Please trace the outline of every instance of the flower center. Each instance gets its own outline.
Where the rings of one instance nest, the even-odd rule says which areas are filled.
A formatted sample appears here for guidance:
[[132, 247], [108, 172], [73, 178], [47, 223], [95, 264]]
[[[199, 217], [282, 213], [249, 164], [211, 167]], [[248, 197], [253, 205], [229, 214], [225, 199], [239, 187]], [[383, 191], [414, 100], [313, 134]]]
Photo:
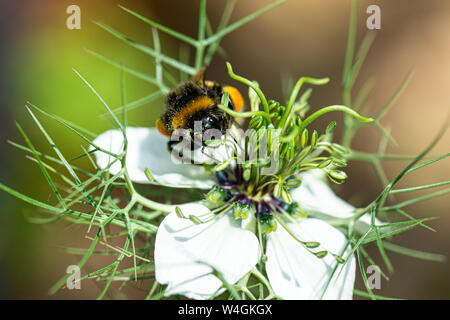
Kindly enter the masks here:
[[[277, 230], [277, 219], [276, 215], [286, 215], [292, 217], [306, 217], [306, 212], [301, 209], [297, 203], [287, 201], [280, 196], [276, 197], [273, 187], [265, 186], [262, 187], [257, 185], [250, 180], [241, 179], [231, 178], [227, 171], [221, 171], [216, 173], [217, 178], [220, 185], [214, 186], [207, 194], [205, 199], [219, 207], [215, 210], [215, 214], [222, 214], [231, 209], [236, 219], [241, 219], [245, 220], [252, 214], [258, 221], [260, 228], [263, 233], [269, 233]], [[241, 184], [236, 183], [240, 180]]]

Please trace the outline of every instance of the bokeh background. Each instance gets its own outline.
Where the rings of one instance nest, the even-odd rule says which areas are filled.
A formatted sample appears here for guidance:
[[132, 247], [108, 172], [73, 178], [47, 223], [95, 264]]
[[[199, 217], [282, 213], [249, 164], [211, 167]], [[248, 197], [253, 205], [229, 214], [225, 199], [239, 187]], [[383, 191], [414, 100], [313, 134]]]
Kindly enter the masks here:
[[[74, 67], [88, 79], [114, 108], [120, 105], [120, 71], [86, 53], [83, 48], [89, 48], [146, 72], [153, 72], [154, 65], [151, 58], [131, 48], [100, 29], [91, 21], [98, 20], [112, 26], [136, 40], [152, 45], [151, 28], [117, 8], [117, 0], [61, 1], [0, 0], [0, 181], [30, 196], [43, 201], [49, 200], [51, 191], [36, 165], [25, 158], [24, 153], [10, 146], [6, 140], [22, 142], [14, 121], [21, 124], [39, 150], [50, 152], [49, 147], [23, 107], [27, 101], [98, 133], [110, 128], [109, 122], [100, 117], [104, 110], [92, 94], [73, 72]], [[383, 121], [400, 145], [389, 147], [388, 152], [415, 155], [422, 151], [438, 131], [450, 109], [450, 2], [439, 0], [408, 0], [386, 1], [359, 1], [358, 36], [359, 42], [365, 32], [366, 8], [371, 4], [380, 5], [382, 12], [382, 25], [361, 74], [361, 78], [374, 77], [376, 86], [370, 97], [371, 115], [390, 97], [410, 69], [415, 69], [415, 75], [405, 92]], [[319, 2], [303, 0], [291, 0], [226, 37], [222, 43], [228, 57], [216, 56], [208, 72], [208, 77], [228, 82], [224, 61], [231, 61], [236, 72], [258, 81], [266, 94], [277, 99], [282, 99], [281, 79], [283, 75], [320, 77], [327, 76], [332, 79], [329, 85], [315, 89], [311, 100], [314, 107], [341, 103], [340, 82], [346, 44], [350, 1], [323, 0]], [[68, 228], [66, 224], [32, 225], [24, 218], [33, 208], [0, 191], [0, 298], [52, 299], [57, 298], [89, 299], [97, 296], [102, 288], [92, 281], [83, 281], [82, 290], [63, 290], [50, 297], [47, 291], [65, 272], [68, 265], [77, 263], [79, 257], [68, 255], [59, 249], [63, 246], [89, 246], [83, 228]], [[450, 264], [422, 261], [390, 253], [395, 269], [390, 281], [382, 280], [382, 289], [374, 292], [379, 295], [415, 299], [450, 299]], [[397, 236], [397, 243], [405, 246], [450, 256], [450, 199], [449, 195], [411, 206], [408, 212], [416, 217], [438, 216], [431, 224], [436, 233], [419, 228]], [[121, 0], [121, 4], [157, 21], [196, 37], [198, 1], [177, 0], [157, 1]], [[363, 205], [373, 200], [383, 187], [368, 164], [354, 162], [348, 168], [349, 181], [336, 190], [340, 196], [356, 204]], [[401, 186], [413, 186], [450, 180], [450, 160], [447, 159], [429, 168], [421, 170], [402, 181]], [[68, 158], [80, 155], [82, 141], [56, 123], [43, 118], [44, 124]], [[130, 125], [151, 126], [163, 109], [162, 98], [129, 113]], [[380, 137], [376, 130], [362, 129], [352, 147], [366, 151], [375, 151]], [[147, 83], [129, 76], [126, 81], [129, 100], [139, 98], [156, 89]], [[268, 4], [268, 0], [238, 0], [231, 20], [235, 20]], [[66, 7], [75, 3], [81, 7], [81, 30], [67, 30], [66, 25]], [[214, 0], [207, 3], [208, 16], [215, 27], [225, 4], [225, 0]], [[177, 57], [181, 43], [161, 34], [163, 52]], [[431, 154], [436, 156], [450, 152], [450, 134], [446, 133]], [[407, 163], [384, 163], [388, 178], [393, 178]], [[143, 297], [144, 289], [137, 286], [127, 294], [132, 298]], [[336, 118], [341, 122], [341, 115], [333, 114], [316, 125], [323, 129], [330, 120]], [[95, 270], [95, 261], [86, 265], [83, 274]], [[124, 298], [120, 291], [114, 290], [107, 298]], [[88, 169], [88, 164], [80, 160], [79, 165]], [[359, 279], [356, 287], [363, 288]]]

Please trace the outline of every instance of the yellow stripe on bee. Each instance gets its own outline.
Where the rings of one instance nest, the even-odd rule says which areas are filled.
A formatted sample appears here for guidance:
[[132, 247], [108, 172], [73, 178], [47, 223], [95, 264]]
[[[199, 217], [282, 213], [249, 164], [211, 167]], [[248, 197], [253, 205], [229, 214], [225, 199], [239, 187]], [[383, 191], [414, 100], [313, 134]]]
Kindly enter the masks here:
[[229, 96], [233, 102], [236, 111], [240, 111], [243, 107], [244, 105], [244, 101], [242, 96], [239, 90], [231, 86], [226, 86], [224, 87], [223, 88], [223, 92], [227, 92], [229, 95]]
[[212, 99], [206, 96], [201, 96], [196, 98], [191, 101], [182, 109], [175, 114], [172, 120], [172, 129], [182, 128], [186, 125], [186, 121], [194, 114], [199, 111], [204, 110], [215, 104]]
[[160, 119], [159, 118], [156, 122], [156, 127], [159, 132], [163, 135], [170, 137], [171, 136], [162, 120]]

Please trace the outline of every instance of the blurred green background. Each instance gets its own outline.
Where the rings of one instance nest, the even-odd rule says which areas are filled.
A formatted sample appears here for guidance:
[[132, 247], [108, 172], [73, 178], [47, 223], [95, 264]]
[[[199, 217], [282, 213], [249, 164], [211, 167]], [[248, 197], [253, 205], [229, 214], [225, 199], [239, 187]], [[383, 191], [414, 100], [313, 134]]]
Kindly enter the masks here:
[[[101, 117], [104, 108], [71, 69], [76, 69], [90, 82], [112, 107], [120, 106], [120, 71], [85, 52], [84, 48], [88, 48], [150, 74], [155, 69], [152, 58], [127, 46], [99, 28], [92, 21], [102, 21], [138, 41], [152, 45], [151, 28], [117, 7], [117, 1], [0, 0], [0, 182], [42, 201], [52, 201], [51, 192], [37, 165], [25, 158], [24, 153], [8, 145], [7, 140], [23, 142], [13, 121], [21, 124], [39, 151], [52, 153], [23, 106], [27, 101], [98, 133], [110, 128], [110, 123]], [[438, 0], [359, 1], [358, 40], [365, 34], [366, 7], [377, 3], [382, 9], [382, 26], [361, 75], [361, 80], [373, 75], [377, 85], [370, 97], [373, 114], [392, 94], [410, 69], [414, 67], [415, 75], [406, 91], [383, 121], [400, 145], [388, 147], [391, 153], [418, 154], [434, 136], [450, 110], [450, 2]], [[331, 84], [314, 90], [311, 104], [318, 106], [341, 103], [340, 82], [346, 44], [350, 1], [323, 0], [319, 3], [305, 0], [291, 0], [226, 37], [222, 44], [227, 54], [226, 58], [217, 55], [208, 71], [208, 77], [224, 82], [228, 81], [224, 61], [231, 61], [236, 72], [259, 82], [266, 94], [276, 99], [282, 99], [281, 80], [282, 75], [322, 77], [331, 77]], [[35, 209], [0, 191], [0, 298], [28, 298], [37, 299], [60, 298], [91, 299], [98, 295], [102, 287], [91, 281], [83, 281], [82, 290], [63, 290], [51, 297], [47, 291], [65, 272], [67, 266], [78, 262], [78, 257], [68, 255], [59, 250], [60, 246], [87, 247], [83, 227], [69, 228], [63, 223], [42, 226], [29, 224], [23, 215]], [[390, 281], [382, 280], [382, 289], [375, 294], [395, 297], [425, 299], [450, 299], [450, 276], [448, 263], [432, 263], [390, 253], [395, 269]], [[441, 218], [430, 223], [438, 233], [417, 229], [398, 236], [398, 243], [413, 248], [450, 256], [450, 197], [446, 196], [415, 205], [408, 211], [416, 217], [437, 216]], [[196, 33], [198, 2], [177, 0], [157, 1], [122, 0], [120, 4], [166, 25], [195, 37]], [[349, 181], [335, 190], [339, 195], [356, 204], [365, 205], [375, 197], [382, 187], [369, 165], [355, 162], [348, 167]], [[42, 117], [43, 122], [67, 157], [72, 158], [82, 153], [81, 140], [56, 123]], [[419, 172], [400, 183], [404, 187], [450, 180], [450, 160], [446, 160]], [[129, 113], [130, 125], [151, 126], [164, 109], [162, 98]], [[380, 137], [377, 131], [363, 128], [352, 146], [363, 151], [375, 151]], [[143, 81], [126, 76], [128, 100], [135, 100], [152, 92], [155, 88]], [[268, 4], [268, 0], [238, 0], [231, 20], [236, 20]], [[81, 9], [81, 30], [67, 30], [66, 25], [66, 7], [76, 3]], [[207, 3], [208, 16], [215, 27], [225, 4], [225, 0], [214, 0]], [[164, 53], [178, 57], [180, 43], [160, 34]], [[450, 134], [447, 133], [432, 152], [435, 156], [450, 152]], [[393, 178], [407, 163], [383, 163], [389, 178]], [[126, 293], [132, 298], [142, 297], [143, 291], [137, 285]], [[340, 115], [332, 114], [317, 124], [322, 129], [332, 119], [342, 120]], [[102, 266], [107, 260], [97, 259], [87, 265], [82, 273], [93, 271], [95, 262]], [[87, 161], [79, 161], [80, 167], [89, 168]], [[118, 290], [110, 298], [123, 297]]]

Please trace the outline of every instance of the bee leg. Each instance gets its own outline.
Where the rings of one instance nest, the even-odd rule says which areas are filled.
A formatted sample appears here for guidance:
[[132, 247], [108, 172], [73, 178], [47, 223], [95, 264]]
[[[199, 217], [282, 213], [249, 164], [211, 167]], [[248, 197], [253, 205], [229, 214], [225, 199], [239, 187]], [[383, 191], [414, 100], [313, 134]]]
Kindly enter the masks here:
[[173, 147], [174, 143], [175, 142], [177, 141], [171, 141], [171, 140], [167, 142], [167, 148], [170, 153], [173, 151]]
[[183, 159], [183, 152], [182, 148], [181, 150], [174, 150], [174, 145], [175, 145], [179, 142], [177, 141], [168, 141], [167, 144], [167, 148], [170, 154], [171, 152], [171, 154], [175, 151], [175, 152], [174, 156], [181, 160]]
[[228, 176], [227, 172], [223, 171], [218, 171], [217, 173], [216, 171], [216, 176], [219, 183], [219, 185], [226, 185], [228, 182]]

